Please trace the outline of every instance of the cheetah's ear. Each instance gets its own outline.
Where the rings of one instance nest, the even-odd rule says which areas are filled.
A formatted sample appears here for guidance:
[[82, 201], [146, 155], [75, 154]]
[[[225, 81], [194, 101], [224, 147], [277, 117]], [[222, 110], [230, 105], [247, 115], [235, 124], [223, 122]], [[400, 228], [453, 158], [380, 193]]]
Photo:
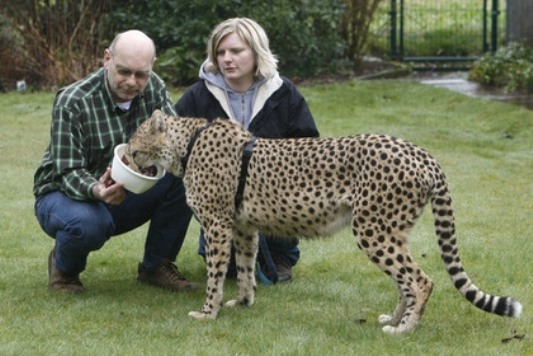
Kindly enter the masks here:
[[166, 122], [165, 117], [166, 119], [166, 115], [164, 114], [159, 110], [155, 110], [152, 115], [152, 130], [155, 131], [165, 132], [167, 128]]

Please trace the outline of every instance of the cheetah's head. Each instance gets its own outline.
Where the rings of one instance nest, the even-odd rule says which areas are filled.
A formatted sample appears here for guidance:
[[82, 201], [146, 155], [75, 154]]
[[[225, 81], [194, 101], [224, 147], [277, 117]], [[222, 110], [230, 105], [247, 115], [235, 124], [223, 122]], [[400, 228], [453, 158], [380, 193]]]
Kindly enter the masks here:
[[176, 148], [172, 146], [173, 140], [169, 138], [169, 122], [170, 116], [166, 115], [159, 110], [155, 110], [151, 117], [141, 124], [128, 142], [126, 153], [130, 158], [130, 162], [137, 166], [140, 170], [145, 169], [155, 164], [159, 164], [169, 172], [179, 177], [183, 176], [183, 171], [179, 163], [179, 159], [175, 156]]

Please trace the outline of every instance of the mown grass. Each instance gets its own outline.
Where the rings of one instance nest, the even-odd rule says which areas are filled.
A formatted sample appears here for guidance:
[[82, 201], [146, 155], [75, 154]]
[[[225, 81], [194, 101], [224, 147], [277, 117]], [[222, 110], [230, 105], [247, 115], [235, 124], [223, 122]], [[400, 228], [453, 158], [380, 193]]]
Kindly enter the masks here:
[[[249, 308], [222, 309], [216, 321], [197, 321], [188, 317], [187, 312], [201, 308], [205, 293], [172, 293], [136, 284], [136, 266], [142, 255], [146, 227], [112, 239], [100, 250], [91, 255], [87, 271], [81, 275], [87, 292], [77, 297], [47, 292], [47, 256], [53, 242], [40, 229], [33, 215], [32, 178], [48, 139], [52, 93], [0, 94], [1, 115], [0, 146], [1, 197], [0, 210], [0, 354], [15, 355], [87, 354], [282, 355], [325, 355], [329, 354], [394, 355], [524, 355], [533, 353], [531, 253], [533, 249], [531, 217], [533, 194], [533, 113], [517, 106], [477, 99], [407, 81], [349, 82], [305, 87], [301, 89], [308, 100], [323, 136], [336, 136], [366, 132], [387, 133], [411, 140], [431, 151], [447, 173], [455, 203], [459, 244], [463, 261], [474, 282], [488, 292], [516, 297], [524, 304], [524, 315], [517, 321], [482, 313], [464, 300], [455, 290], [442, 266], [429, 209], [411, 235], [412, 254], [436, 283], [423, 320], [416, 332], [398, 336], [384, 335], [376, 320], [379, 314], [392, 311], [396, 301], [396, 290], [392, 282], [358, 251], [348, 229], [333, 238], [301, 242], [302, 258], [294, 270], [295, 278], [292, 283], [273, 286], [258, 285], [255, 305]], [[196, 253], [198, 225], [193, 222], [178, 261], [179, 269], [190, 279], [205, 284], [205, 267]], [[514, 333], [525, 334], [525, 339], [502, 344], [501, 340]], [[225, 293], [226, 299], [235, 294], [235, 281], [227, 281]]]

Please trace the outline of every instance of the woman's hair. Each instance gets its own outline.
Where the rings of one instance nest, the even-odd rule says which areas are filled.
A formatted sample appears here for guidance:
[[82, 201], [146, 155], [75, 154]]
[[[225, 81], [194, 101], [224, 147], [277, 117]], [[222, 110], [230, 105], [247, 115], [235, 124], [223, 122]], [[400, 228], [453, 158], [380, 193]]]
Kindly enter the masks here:
[[209, 72], [221, 72], [217, 60], [217, 50], [222, 40], [228, 35], [235, 32], [245, 44], [251, 48], [255, 55], [256, 61], [255, 77], [271, 77], [277, 70], [278, 59], [272, 53], [269, 47], [269, 40], [263, 28], [256, 22], [248, 18], [231, 18], [217, 25], [212, 32], [207, 45], [208, 63], [204, 69]]

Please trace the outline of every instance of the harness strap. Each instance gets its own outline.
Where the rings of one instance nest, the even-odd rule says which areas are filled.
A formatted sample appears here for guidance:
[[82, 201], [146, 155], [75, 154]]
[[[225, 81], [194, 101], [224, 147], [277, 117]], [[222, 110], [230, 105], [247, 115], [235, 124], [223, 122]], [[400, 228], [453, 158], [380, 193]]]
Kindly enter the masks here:
[[188, 162], [191, 153], [195, 143], [199, 137], [201, 133], [214, 124], [214, 121], [210, 121], [212, 122], [209, 122], [203, 127], [198, 130], [191, 139], [188, 144], [186, 154], [181, 158], [181, 162], [183, 169], [184, 173], [185, 172]]
[[254, 135], [251, 140], [247, 143], [244, 149], [241, 163], [241, 167], [236, 195], [235, 196], [235, 207], [237, 210], [242, 202], [244, 189], [246, 181], [246, 177], [247, 175], [249, 162], [251, 158], [254, 146], [255, 146], [256, 138]]
[[[259, 253], [261, 253], [265, 262], [265, 267], [269, 270], [270, 280], [261, 269], [258, 262], [256, 265], [256, 269], [260, 280], [267, 285], [274, 284], [278, 281], [278, 277], [276, 267], [270, 252], [264, 235], [259, 232]], [[256, 140], [254, 135], [251, 140], [245, 146], [241, 163], [241, 168], [239, 177], [239, 181], [235, 198], [235, 208], [238, 209], [241, 204], [243, 199], [243, 195], [249, 163], [252, 155]]]

